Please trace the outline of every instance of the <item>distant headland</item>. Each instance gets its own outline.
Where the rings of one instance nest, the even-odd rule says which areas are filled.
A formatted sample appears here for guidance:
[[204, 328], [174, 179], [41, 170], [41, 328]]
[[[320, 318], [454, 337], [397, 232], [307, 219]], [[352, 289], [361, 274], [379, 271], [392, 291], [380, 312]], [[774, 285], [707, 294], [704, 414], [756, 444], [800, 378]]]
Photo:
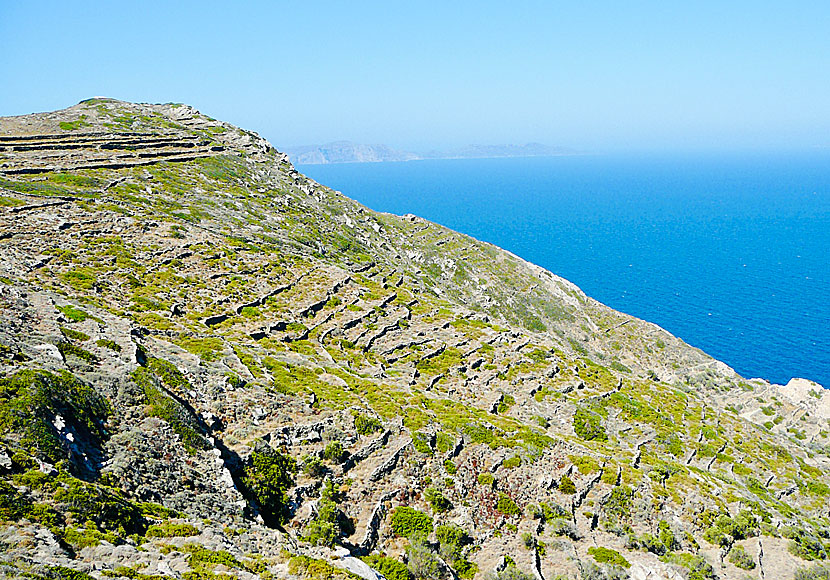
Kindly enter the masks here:
[[341, 163], [354, 163], [406, 161], [425, 159], [457, 159], [527, 157], [542, 157], [580, 154], [577, 151], [563, 147], [532, 143], [521, 145], [469, 145], [458, 149], [443, 151], [434, 150], [420, 153], [400, 150], [382, 144], [376, 145], [360, 144], [348, 141], [337, 141], [320, 145], [292, 146], [281, 148], [294, 163], [302, 165]]

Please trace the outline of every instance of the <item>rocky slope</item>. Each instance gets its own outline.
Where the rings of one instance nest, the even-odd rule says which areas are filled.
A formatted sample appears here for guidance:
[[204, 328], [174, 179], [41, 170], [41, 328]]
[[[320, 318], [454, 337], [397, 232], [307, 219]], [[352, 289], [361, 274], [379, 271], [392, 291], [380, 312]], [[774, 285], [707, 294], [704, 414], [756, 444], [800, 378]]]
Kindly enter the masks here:
[[303, 176], [262, 138], [180, 105], [144, 105], [95, 98], [62, 111], [0, 119], [0, 518], [1, 572], [8, 577], [245, 579], [287, 577], [409, 580], [419, 578], [786, 578], [828, 553], [829, 442], [830, 397], [816, 384], [798, 380], [785, 387], [748, 380], [652, 324], [618, 313], [591, 299], [570, 283], [505, 251], [416, 217], [379, 214]]

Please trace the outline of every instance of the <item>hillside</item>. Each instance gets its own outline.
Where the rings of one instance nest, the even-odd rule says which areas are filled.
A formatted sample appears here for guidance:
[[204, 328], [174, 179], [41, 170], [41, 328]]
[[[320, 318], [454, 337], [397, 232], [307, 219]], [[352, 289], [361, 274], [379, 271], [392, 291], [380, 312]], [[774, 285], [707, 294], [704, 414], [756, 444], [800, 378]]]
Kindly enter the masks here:
[[1, 571], [6, 577], [155, 579], [352, 578], [407, 580], [422, 578], [786, 578], [829, 554], [830, 395], [806, 380], [783, 387], [747, 379], [656, 326], [602, 306], [568, 282], [509, 253], [417, 217], [377, 213], [302, 175], [264, 139], [179, 104], [147, 105], [92, 98], [66, 110], [0, 119], [0, 517]]

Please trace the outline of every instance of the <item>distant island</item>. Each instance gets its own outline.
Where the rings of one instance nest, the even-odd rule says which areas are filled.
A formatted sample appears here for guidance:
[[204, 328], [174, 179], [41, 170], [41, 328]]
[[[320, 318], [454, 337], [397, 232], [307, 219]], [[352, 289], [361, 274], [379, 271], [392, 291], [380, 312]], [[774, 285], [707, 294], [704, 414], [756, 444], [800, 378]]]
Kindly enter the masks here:
[[360, 144], [347, 141], [338, 141], [321, 145], [294, 146], [281, 148], [295, 164], [306, 165], [315, 164], [405, 161], [425, 159], [456, 159], [559, 156], [577, 154], [576, 151], [562, 147], [550, 146], [538, 143], [530, 143], [522, 145], [469, 145], [458, 149], [446, 151], [431, 151], [420, 153], [398, 150], [386, 145], [376, 145]]

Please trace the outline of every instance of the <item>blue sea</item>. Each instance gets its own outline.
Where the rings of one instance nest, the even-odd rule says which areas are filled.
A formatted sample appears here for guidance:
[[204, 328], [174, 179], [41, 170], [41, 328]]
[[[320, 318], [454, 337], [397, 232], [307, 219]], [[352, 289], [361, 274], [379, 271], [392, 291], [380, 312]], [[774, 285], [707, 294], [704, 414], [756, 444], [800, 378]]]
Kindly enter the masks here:
[[398, 214], [413, 213], [507, 249], [576, 283], [589, 295], [614, 308], [655, 323], [728, 364], [745, 377], [759, 377], [782, 384], [794, 377], [810, 378], [830, 388], [830, 150], [809, 154], [790, 155], [662, 156], [565, 156], [561, 157], [423, 161], [303, 166], [299, 170], [373, 209]]

